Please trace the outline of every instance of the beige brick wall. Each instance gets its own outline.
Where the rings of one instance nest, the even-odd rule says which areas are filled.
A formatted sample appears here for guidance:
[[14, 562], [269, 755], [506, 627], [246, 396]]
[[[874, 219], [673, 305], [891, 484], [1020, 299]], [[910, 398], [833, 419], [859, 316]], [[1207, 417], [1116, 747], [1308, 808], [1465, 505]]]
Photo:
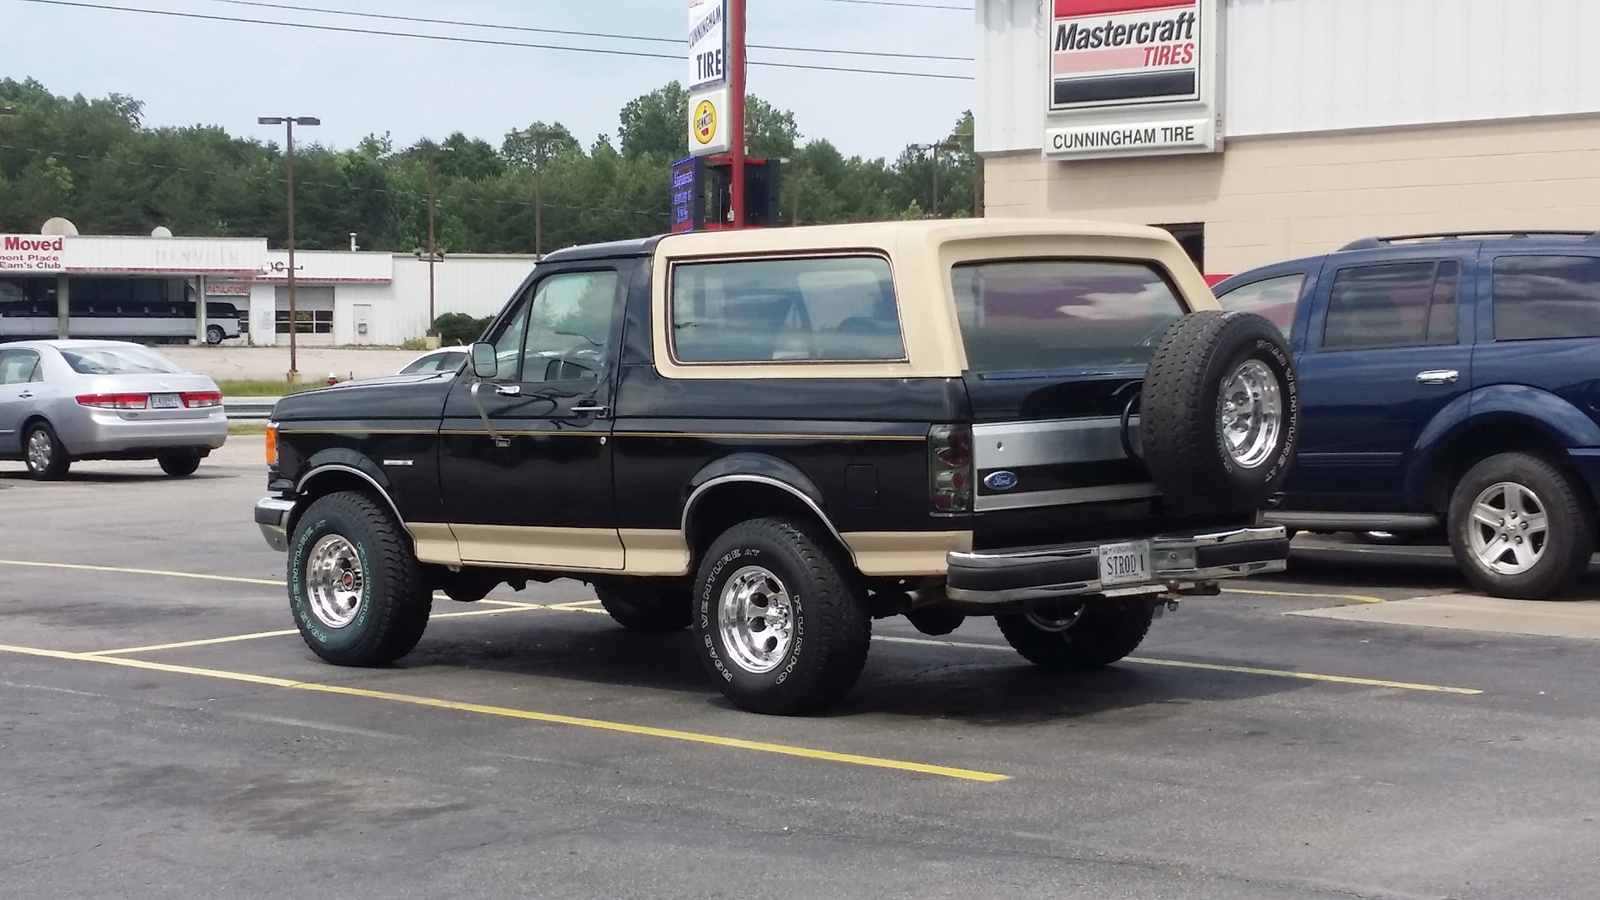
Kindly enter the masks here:
[[1205, 222], [1206, 270], [1226, 274], [1291, 257], [1326, 252], [1361, 236], [1422, 232], [1504, 228], [1600, 229], [1600, 116], [1455, 125], [1379, 131], [1232, 139], [1222, 154], [1136, 159], [1056, 162], [1031, 152], [990, 156], [984, 165], [987, 216], [1055, 216], [1146, 223]]

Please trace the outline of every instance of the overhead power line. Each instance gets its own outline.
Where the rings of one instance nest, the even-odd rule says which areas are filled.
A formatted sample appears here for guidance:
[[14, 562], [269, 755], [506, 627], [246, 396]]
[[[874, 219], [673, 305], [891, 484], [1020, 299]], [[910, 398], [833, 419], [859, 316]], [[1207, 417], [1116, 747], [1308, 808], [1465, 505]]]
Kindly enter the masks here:
[[[176, 18], [258, 25], [338, 33], [407, 38], [432, 41], [559, 51], [639, 58], [682, 60], [683, 55], [624, 49], [580, 47], [556, 44], [544, 44], [462, 36], [390, 31], [332, 25], [278, 21], [82, 2], [78, 0], [19, 0], [44, 5], [121, 12]], [[750, 60], [750, 66], [949, 80], [971, 81], [973, 76], [927, 72], [915, 72], [764, 60]]]
[[[461, 27], [655, 43], [683, 46], [686, 42], [685, 38], [678, 38], [558, 29], [551, 28], [343, 10], [320, 7], [268, 2], [261, 0], [209, 0], [219, 4], [351, 17]], [[785, 46], [749, 43], [748, 48], [781, 52], [802, 52], [854, 56], [896, 58], [937, 61], [972, 62], [973, 57], [884, 51], [873, 51], [801, 46]]]

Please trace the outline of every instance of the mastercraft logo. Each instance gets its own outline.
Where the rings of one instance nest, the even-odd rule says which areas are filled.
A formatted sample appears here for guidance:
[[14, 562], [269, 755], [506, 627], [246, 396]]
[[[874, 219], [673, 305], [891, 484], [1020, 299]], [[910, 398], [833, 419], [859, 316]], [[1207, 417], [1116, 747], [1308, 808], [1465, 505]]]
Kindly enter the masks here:
[[1191, 101], [1200, 99], [1201, 30], [1201, 0], [1054, 0], [1051, 40], [1051, 83], [1050, 106], [1051, 110]]

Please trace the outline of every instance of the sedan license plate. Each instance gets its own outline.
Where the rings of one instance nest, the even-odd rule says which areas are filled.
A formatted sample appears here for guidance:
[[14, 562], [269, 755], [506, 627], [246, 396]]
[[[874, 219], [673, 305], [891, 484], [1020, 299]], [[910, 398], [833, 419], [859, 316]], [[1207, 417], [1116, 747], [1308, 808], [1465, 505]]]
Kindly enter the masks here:
[[180, 395], [173, 393], [154, 393], [150, 395], [150, 408], [155, 409], [172, 409], [181, 408], [182, 405]]
[[1148, 582], [1151, 578], [1150, 557], [1150, 546], [1148, 541], [1133, 542], [1103, 545], [1099, 547], [1100, 570], [1102, 586]]

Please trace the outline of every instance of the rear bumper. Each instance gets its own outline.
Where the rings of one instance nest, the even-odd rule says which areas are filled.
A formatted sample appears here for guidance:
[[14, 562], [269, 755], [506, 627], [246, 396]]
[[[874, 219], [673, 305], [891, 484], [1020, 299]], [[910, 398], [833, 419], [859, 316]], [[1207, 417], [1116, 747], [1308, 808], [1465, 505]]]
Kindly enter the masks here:
[[91, 458], [101, 455], [125, 454], [146, 451], [152, 456], [162, 449], [216, 449], [222, 447], [229, 435], [226, 414], [219, 408], [204, 417], [172, 419], [129, 418], [114, 412], [97, 410], [61, 423], [57, 431], [73, 458]]
[[1140, 593], [1193, 586], [1202, 582], [1285, 570], [1289, 544], [1284, 527], [1271, 525], [1183, 535], [1166, 535], [1149, 538], [1150, 578], [1106, 586], [1102, 581], [1100, 544], [1077, 544], [998, 551], [957, 551], [949, 553], [946, 594], [955, 601], [983, 604], [1003, 604], [1078, 595]]
[[254, 518], [270, 548], [285, 553], [288, 548], [288, 523], [294, 508], [294, 502], [276, 497], [267, 497], [258, 501], [255, 507]]

